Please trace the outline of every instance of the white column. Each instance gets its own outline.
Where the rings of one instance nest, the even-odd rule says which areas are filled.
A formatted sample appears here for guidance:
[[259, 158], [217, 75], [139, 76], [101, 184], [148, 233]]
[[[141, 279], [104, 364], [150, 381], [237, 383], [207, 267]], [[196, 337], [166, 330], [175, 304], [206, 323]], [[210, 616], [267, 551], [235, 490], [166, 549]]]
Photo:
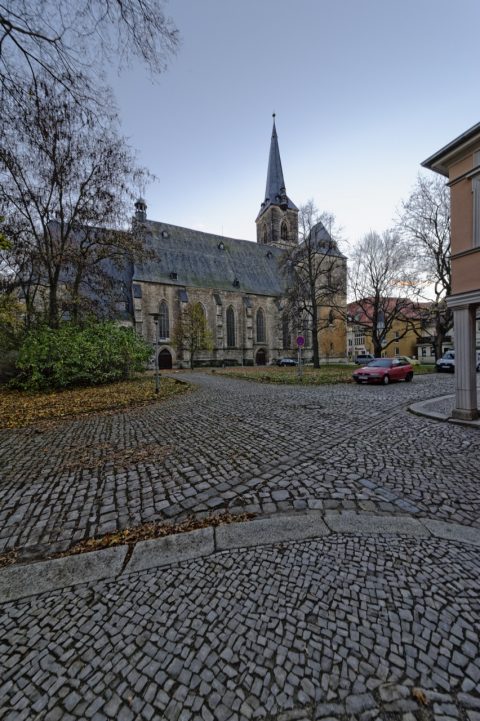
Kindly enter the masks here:
[[455, 407], [452, 414], [454, 418], [465, 420], [473, 420], [478, 418], [475, 359], [475, 305], [466, 305], [453, 308], [454, 318], [455, 348]]

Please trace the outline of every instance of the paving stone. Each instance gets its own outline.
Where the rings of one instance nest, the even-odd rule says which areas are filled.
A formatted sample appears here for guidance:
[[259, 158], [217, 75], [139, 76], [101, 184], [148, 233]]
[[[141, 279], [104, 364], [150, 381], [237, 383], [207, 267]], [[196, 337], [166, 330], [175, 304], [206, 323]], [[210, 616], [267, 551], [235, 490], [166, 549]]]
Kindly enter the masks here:
[[[413, 721], [422, 708], [410, 695], [409, 684], [422, 686], [441, 717], [477, 720], [479, 598], [480, 593], [478, 549], [468, 540], [479, 531], [480, 435], [474, 431], [405, 414], [405, 407], [413, 400], [430, 397], [452, 385], [452, 379], [424, 376], [386, 388], [335, 386], [308, 388], [260, 386], [196, 373], [201, 389], [179, 399], [122, 413], [70, 421], [39, 434], [30, 429], [0, 432], [0, 463], [5, 471], [0, 492], [0, 529], [7, 548], [22, 546], [24, 559], [99, 532], [111, 523], [120, 529], [149, 520], [174, 521], [224, 508], [272, 513], [275, 524], [261, 526], [262, 518], [236, 527], [220, 526], [214, 534], [231, 544], [201, 551], [203, 534], [190, 537], [190, 553], [161, 568], [150, 557], [143, 571], [131, 565], [114, 579], [81, 577], [81, 584], [5, 602], [0, 617], [0, 651], [4, 672], [0, 681], [0, 705], [14, 721], [40, 716], [108, 720], [104, 707], [117, 719], [202, 719], [343, 719]], [[450, 526], [437, 534], [429, 519]], [[325, 509], [330, 511], [330, 528], [322, 527]], [[331, 526], [340, 517], [344, 528]], [[292, 513], [301, 526], [293, 529]]]

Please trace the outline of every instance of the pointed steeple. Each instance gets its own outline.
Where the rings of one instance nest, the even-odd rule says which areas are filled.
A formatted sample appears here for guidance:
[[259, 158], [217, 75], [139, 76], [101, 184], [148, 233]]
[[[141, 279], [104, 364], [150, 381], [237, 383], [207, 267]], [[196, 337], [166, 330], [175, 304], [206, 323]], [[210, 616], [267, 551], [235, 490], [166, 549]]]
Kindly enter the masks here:
[[266, 201], [273, 202], [282, 195], [286, 193], [282, 167], [278, 143], [278, 138], [275, 123], [275, 114], [273, 114], [273, 126], [270, 149], [265, 196]]
[[260, 210], [256, 219], [257, 233], [257, 242], [266, 245], [271, 245], [282, 248], [289, 248], [298, 243], [298, 209], [287, 196], [279, 150], [278, 139], [275, 122], [275, 114], [273, 114], [273, 127], [270, 148], [265, 196], [265, 200], [261, 204]]
[[296, 209], [296, 207], [286, 194], [286, 189], [281, 161], [275, 122], [275, 113], [273, 113], [273, 125], [268, 165], [265, 198], [261, 205], [259, 216], [271, 205], [275, 205], [280, 207], [285, 211], [287, 208]]

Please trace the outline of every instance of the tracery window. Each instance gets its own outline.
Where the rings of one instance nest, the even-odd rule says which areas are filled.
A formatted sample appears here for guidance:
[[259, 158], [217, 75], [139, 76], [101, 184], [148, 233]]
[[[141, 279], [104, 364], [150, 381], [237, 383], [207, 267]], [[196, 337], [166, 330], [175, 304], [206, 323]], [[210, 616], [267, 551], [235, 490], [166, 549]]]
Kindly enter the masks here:
[[263, 309], [259, 308], [257, 312], [256, 317], [256, 334], [258, 343], [265, 343], [265, 315]]
[[169, 338], [169, 314], [168, 305], [165, 300], [160, 303], [159, 314], [159, 335], [160, 339], [165, 339]]
[[230, 306], [227, 310], [226, 316], [227, 336], [227, 347], [235, 347], [235, 316], [233, 308]]
[[282, 222], [281, 227], [281, 239], [284, 240], [288, 240], [288, 228], [286, 222]]
[[287, 314], [282, 315], [282, 333], [283, 349], [285, 350], [290, 348], [290, 334], [289, 319]]

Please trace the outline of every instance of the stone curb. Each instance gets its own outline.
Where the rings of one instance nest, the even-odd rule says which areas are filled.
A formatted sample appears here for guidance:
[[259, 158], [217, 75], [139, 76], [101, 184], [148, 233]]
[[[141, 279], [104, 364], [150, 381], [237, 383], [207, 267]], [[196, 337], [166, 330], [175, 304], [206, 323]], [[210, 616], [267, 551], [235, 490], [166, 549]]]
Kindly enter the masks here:
[[211, 555], [215, 550], [213, 528], [208, 527], [179, 534], [175, 534], [157, 539], [138, 542], [135, 546], [130, 560], [127, 565], [129, 573], [170, 565], [184, 561]]
[[0, 602], [5, 602], [71, 586], [114, 577], [121, 572], [128, 550], [128, 546], [118, 546], [113, 548], [29, 564], [13, 565], [0, 570]]
[[326, 535], [330, 532], [324, 522], [324, 514], [318, 511], [301, 512], [286, 514], [278, 514], [272, 517], [255, 519], [250, 521], [218, 526], [215, 530], [216, 550], [221, 551], [242, 547], [250, 547], [278, 543], [306, 540]]
[[440, 402], [448, 398], [454, 399], [456, 397], [452, 394], [418, 402], [408, 406], [407, 410], [413, 414], [416, 415], [429, 418], [440, 421], [453, 423], [454, 424], [474, 428], [480, 428], [480, 420], [467, 420], [454, 418], [449, 414], [442, 413], [432, 410], [428, 410], [428, 407], [434, 405], [435, 401], [439, 401]]
[[450, 414], [446, 414], [430, 410], [426, 410], [427, 405], [431, 405], [436, 401], [440, 402], [448, 398], [454, 398], [454, 394], [449, 394], [437, 398], [433, 398], [412, 404], [408, 408], [409, 411], [416, 415], [431, 418], [435, 420], [446, 421], [450, 418]]
[[336, 533], [356, 535], [405, 535], [418, 538], [433, 537], [480, 547], [480, 529], [429, 519], [415, 519], [408, 516], [396, 516], [380, 515], [370, 513], [302, 511], [282, 514], [250, 521], [205, 528], [152, 540], [138, 542], [130, 555], [128, 545], [29, 564], [13, 565], [0, 570], [0, 603], [21, 599], [47, 592], [99, 580], [111, 579], [145, 570], [173, 565], [181, 562], [210, 556], [218, 552], [226, 552], [241, 548], [308, 540]]

